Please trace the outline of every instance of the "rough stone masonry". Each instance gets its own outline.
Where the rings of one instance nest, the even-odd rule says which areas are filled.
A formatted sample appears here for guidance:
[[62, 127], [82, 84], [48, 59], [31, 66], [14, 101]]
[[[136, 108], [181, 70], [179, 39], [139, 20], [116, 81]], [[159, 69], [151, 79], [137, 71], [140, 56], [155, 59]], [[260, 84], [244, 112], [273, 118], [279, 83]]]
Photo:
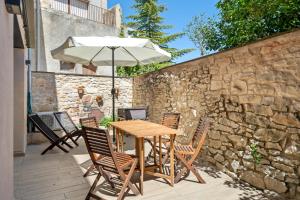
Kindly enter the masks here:
[[[33, 112], [60, 111], [67, 111], [76, 123], [79, 123], [79, 118], [87, 117], [89, 112], [84, 111], [84, 105], [83, 98], [78, 95], [78, 88], [82, 86], [84, 87], [84, 95], [87, 95], [91, 97], [91, 108], [98, 109], [106, 116], [111, 116], [112, 110], [112, 98], [111, 94], [112, 78], [108, 76], [94, 76], [71, 74], [41, 72], [40, 72], [34, 72], [32, 75], [32, 96]], [[115, 78], [115, 86], [119, 92], [118, 98], [116, 98], [116, 108], [123, 107], [132, 107], [132, 79], [128, 78]], [[103, 105], [97, 105], [96, 98], [98, 96], [102, 97]]]
[[[137, 106], [145, 105], [149, 107], [150, 120], [159, 122], [164, 112], [181, 112], [180, 128], [186, 134], [192, 134], [200, 118], [206, 115], [210, 118], [213, 124], [206, 142], [206, 147], [203, 153], [206, 160], [212, 163], [232, 176], [247, 182], [258, 188], [271, 190], [293, 199], [300, 199], [300, 82], [300, 29], [244, 46], [169, 67], [156, 72], [134, 78], [133, 91], [133, 104]], [[255, 155], [261, 158], [256, 160]]]

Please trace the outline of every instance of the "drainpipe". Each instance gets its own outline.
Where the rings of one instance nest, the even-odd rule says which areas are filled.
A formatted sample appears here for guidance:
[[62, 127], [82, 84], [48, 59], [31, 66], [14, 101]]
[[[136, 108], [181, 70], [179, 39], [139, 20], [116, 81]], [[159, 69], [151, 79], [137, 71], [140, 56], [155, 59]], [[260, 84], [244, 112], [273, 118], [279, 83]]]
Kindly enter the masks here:
[[36, 65], [35, 70], [36, 71], [40, 70], [38, 68], [40, 64], [40, 54], [39, 56], [40, 52], [40, 0], [36, 0], [36, 9], [35, 16], [36, 14], [35, 21], [35, 30], [36, 28], [35, 33], [36, 33], [35, 36], [36, 36], [35, 39], [35, 61]]

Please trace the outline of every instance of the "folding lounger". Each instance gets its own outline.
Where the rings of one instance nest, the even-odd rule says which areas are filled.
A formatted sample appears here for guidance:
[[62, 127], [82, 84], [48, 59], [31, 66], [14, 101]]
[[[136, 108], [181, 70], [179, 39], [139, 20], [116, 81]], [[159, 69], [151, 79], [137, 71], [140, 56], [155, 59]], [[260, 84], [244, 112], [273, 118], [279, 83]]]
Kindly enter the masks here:
[[50, 141], [51, 145], [50, 145], [40, 154], [43, 155], [47, 152], [47, 151], [52, 149], [56, 146], [66, 153], [68, 153], [68, 149], [67, 151], [63, 146], [60, 145], [65, 145], [69, 147], [70, 148], [74, 148], [65, 141], [68, 139], [68, 135], [66, 135], [62, 137], [60, 137], [54, 133], [54, 131], [49, 128], [42, 120], [37, 114], [32, 114], [28, 116], [29, 118], [32, 122], [43, 135]]

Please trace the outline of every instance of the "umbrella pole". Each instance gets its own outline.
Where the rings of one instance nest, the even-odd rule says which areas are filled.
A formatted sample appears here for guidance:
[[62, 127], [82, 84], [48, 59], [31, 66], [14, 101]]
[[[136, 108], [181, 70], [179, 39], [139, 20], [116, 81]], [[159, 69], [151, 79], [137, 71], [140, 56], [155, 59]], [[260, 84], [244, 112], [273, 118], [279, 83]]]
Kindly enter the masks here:
[[[112, 97], [112, 120], [115, 121], [115, 75], [114, 77], [115, 74], [114, 61], [115, 57], [114, 59], [115, 48], [113, 47], [111, 48], [112, 52], [112, 91], [111, 89]], [[113, 128], [113, 142], [115, 142], [116, 138], [115, 132], [115, 128]]]

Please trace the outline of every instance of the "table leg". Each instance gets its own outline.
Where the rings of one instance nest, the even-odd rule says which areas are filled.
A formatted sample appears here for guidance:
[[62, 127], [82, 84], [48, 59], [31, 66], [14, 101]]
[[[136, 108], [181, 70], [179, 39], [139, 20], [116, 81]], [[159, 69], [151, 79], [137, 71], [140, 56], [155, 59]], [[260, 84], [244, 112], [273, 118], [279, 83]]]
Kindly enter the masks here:
[[157, 138], [155, 135], [153, 140], [154, 142], [153, 147], [154, 147], [153, 151], [154, 157], [154, 164], [157, 165], [156, 156], [156, 142]]
[[174, 186], [174, 135], [170, 135], [170, 173], [171, 181], [170, 179], [171, 185], [172, 186]]
[[144, 172], [144, 138], [138, 138], [139, 142], [138, 141], [139, 151], [140, 171], [141, 172], [140, 177], [140, 191], [142, 196], [143, 194], [143, 188]]
[[115, 128], [114, 127], [115, 131], [116, 141], [117, 152], [119, 152], [120, 148], [119, 137], [119, 129]]
[[124, 132], [122, 131], [120, 131], [121, 143], [121, 152], [124, 152]]
[[159, 170], [161, 174], [163, 170], [162, 169], [162, 138], [163, 137], [159, 136]]

